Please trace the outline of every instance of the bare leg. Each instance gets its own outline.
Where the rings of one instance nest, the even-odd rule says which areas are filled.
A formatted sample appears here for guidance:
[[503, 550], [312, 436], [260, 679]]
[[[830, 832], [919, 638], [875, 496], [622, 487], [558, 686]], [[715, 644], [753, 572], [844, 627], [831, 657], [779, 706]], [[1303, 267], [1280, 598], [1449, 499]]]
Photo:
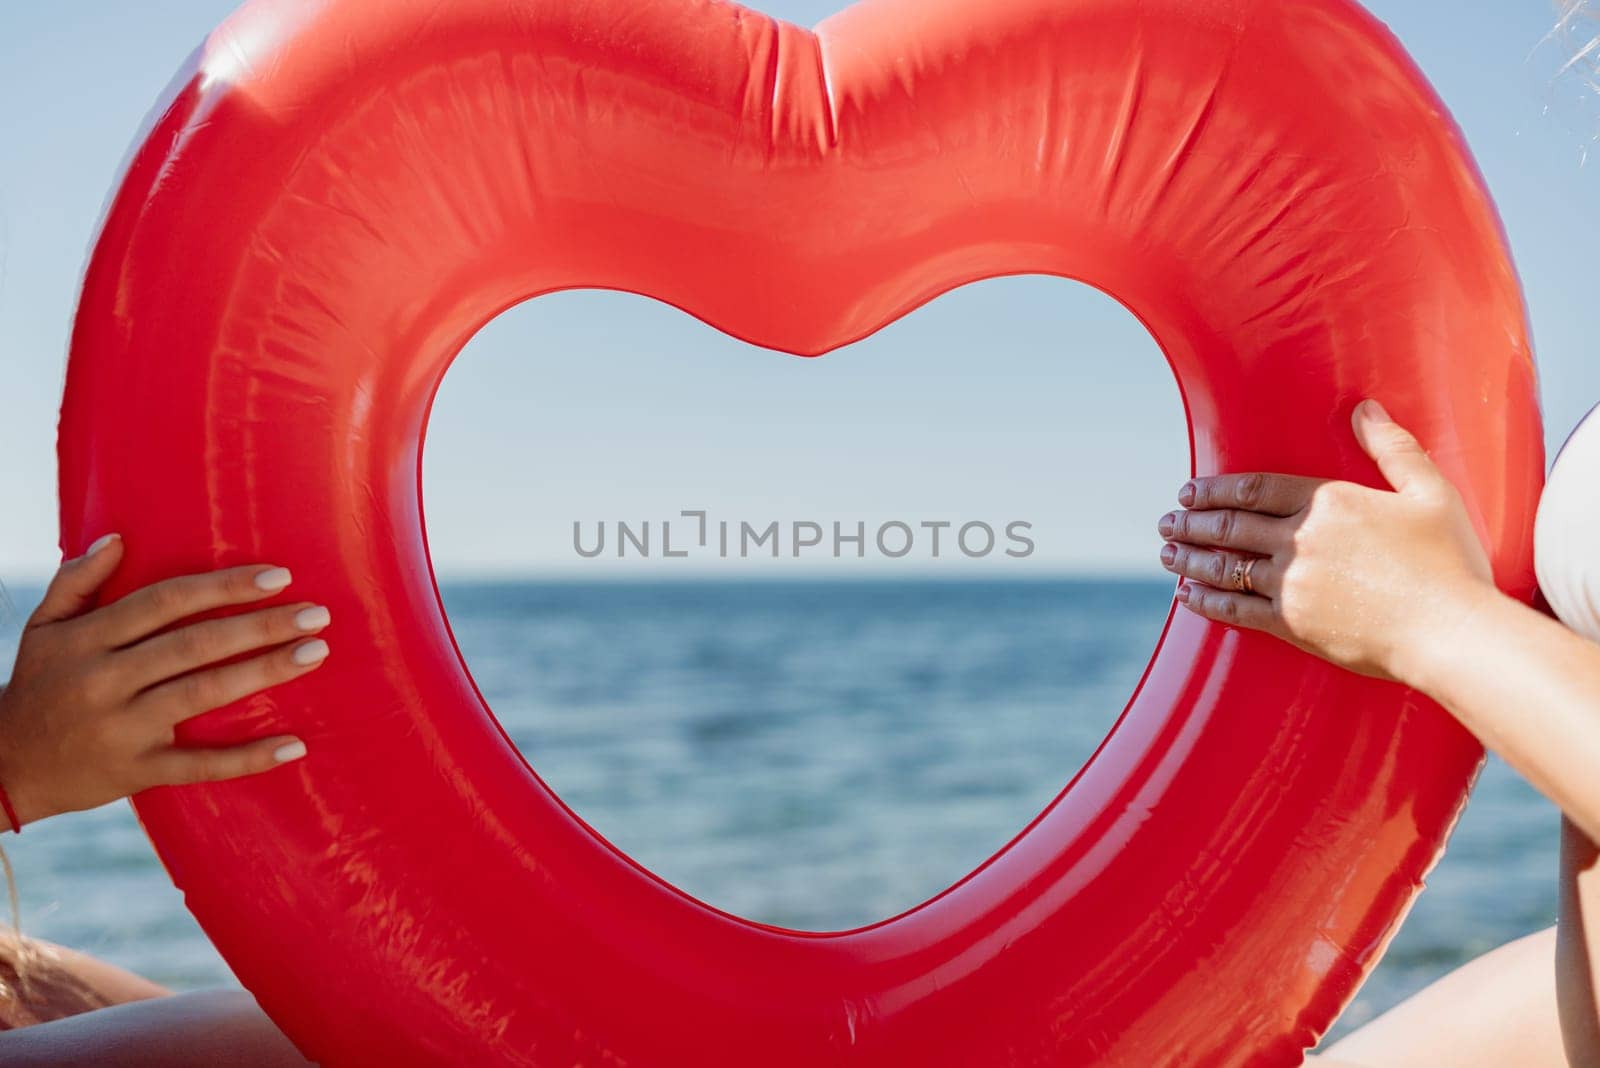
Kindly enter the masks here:
[[119, 1068], [216, 1068], [225, 1064], [255, 1068], [303, 1068], [308, 1064], [244, 991], [208, 991], [133, 1002], [0, 1034], [0, 1062], [10, 1068], [63, 1068], [86, 1065], [115, 1065]]
[[0, 1052], [0, 1063], [9, 1068], [40, 1066], [115, 1065], [124, 1068], [240, 1065], [252, 1068], [303, 1068], [307, 1063], [244, 991], [215, 991], [175, 996], [158, 984], [77, 951], [35, 940], [19, 941], [10, 931], [0, 931], [0, 1029]]
[[1600, 850], [1575, 826], [1563, 820], [1560, 932], [1556, 949], [1557, 981], [1560, 1014], [1567, 1053], [1572, 1065], [1584, 1068], [1600, 1067], [1600, 996], [1596, 976], [1600, 961]]
[[1554, 927], [1507, 944], [1459, 968], [1309, 1061], [1319, 1068], [1495, 1068], [1567, 1068], [1556, 1001]]

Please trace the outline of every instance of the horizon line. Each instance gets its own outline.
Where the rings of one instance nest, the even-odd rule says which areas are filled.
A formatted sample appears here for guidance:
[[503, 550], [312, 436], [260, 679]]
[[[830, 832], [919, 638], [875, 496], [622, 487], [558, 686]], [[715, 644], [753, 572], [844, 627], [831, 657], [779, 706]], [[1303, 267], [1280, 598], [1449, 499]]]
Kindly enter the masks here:
[[[705, 568], [670, 573], [652, 568], [649, 572], [617, 568], [599, 569], [587, 575], [574, 568], [558, 569], [441, 568], [434, 572], [436, 584], [537, 584], [568, 585], [647, 584], [814, 583], [825, 584], [909, 581], [1013, 584], [1098, 581], [1107, 582], [1176, 582], [1176, 577], [1155, 569], [1126, 567], [1052, 568], [1020, 573], [1016, 567], [987, 572], [975, 567], [894, 569], [882, 567], [855, 569], [820, 566], [787, 569], [770, 566], [755, 568], [713, 570]], [[43, 587], [51, 580], [50, 572], [17, 572], [0, 574], [0, 585], [19, 589]]]

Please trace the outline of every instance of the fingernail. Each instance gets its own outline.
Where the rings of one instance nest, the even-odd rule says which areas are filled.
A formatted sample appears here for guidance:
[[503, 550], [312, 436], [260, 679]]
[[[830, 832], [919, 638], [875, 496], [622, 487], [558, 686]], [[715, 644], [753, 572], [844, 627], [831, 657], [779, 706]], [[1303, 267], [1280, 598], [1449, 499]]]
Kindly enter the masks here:
[[292, 578], [291, 574], [287, 568], [278, 567], [260, 572], [254, 577], [254, 582], [258, 589], [268, 592], [275, 592], [280, 591], [290, 585]]
[[1178, 601], [1185, 604], [1189, 603], [1191, 590], [1189, 586], [1185, 585], [1179, 585], [1176, 596]]
[[1179, 503], [1186, 508], [1191, 507], [1195, 501], [1197, 490], [1195, 483], [1191, 481], [1184, 484], [1180, 489], [1178, 495]]
[[293, 663], [299, 666], [308, 666], [319, 663], [329, 655], [329, 645], [324, 641], [319, 639], [306, 642], [293, 649], [292, 658]]
[[1162, 548], [1160, 556], [1164, 566], [1171, 567], [1176, 559], [1178, 550], [1176, 546], [1169, 543]]
[[116, 533], [109, 533], [102, 536], [92, 543], [84, 554], [85, 557], [91, 557], [120, 539], [120, 535]]
[[1377, 401], [1373, 399], [1366, 399], [1359, 407], [1360, 415], [1364, 419], [1376, 422], [1387, 422], [1392, 421], [1385, 408]]
[[1175, 529], [1177, 516], [1176, 513], [1167, 513], [1158, 521], [1158, 529], [1162, 536], [1167, 537], [1171, 535]]
[[303, 632], [317, 631], [328, 626], [331, 620], [331, 614], [328, 608], [321, 606], [314, 606], [302, 610], [295, 615], [294, 624], [297, 629]]
[[285, 763], [300, 759], [307, 755], [307, 747], [303, 741], [296, 740], [278, 747], [273, 752], [273, 758], [278, 763]]

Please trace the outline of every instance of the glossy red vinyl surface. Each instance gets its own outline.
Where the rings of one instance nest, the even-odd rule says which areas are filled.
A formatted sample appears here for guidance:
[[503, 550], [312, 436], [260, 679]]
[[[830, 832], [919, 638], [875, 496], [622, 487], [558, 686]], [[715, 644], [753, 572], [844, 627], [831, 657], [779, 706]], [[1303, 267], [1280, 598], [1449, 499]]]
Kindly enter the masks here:
[[823, 936], [757, 926], [694, 901], [620, 855], [561, 804], [504, 737], [461, 663], [434, 589], [421, 517], [418, 458], [432, 395], [455, 353], [487, 320], [514, 303], [563, 287], [603, 287], [655, 296], [747, 341], [806, 356], [837, 348], [974, 279], [1032, 271], [1088, 281], [1126, 303], [1162, 343], [1185, 396], [1196, 472], [1266, 469], [1377, 481], [1347, 429], [1353, 403], [1377, 395], [1462, 486], [1506, 590], [1532, 593], [1531, 531], [1544, 460], [1523, 302], [1493, 206], [1447, 112], [1385, 28], [1347, 0], [870, 0], [806, 31], [729, 4], [686, 0], [254, 0], [213, 34], [158, 107], [109, 207], [82, 292], [60, 430], [63, 550], [74, 554], [107, 529], [129, 539], [117, 592], [175, 573], [261, 560], [282, 562], [334, 612], [338, 653], [320, 672], [186, 725], [195, 742], [294, 732], [309, 741], [308, 759], [255, 780], [146, 793], [136, 807], [175, 883], [239, 977], [305, 1052], [330, 1064], [708, 1065], [1290, 1065], [1326, 1029], [1380, 955], [1457, 818], [1482, 752], [1446, 714], [1418, 694], [1336, 670], [1271, 639], [1174, 614], [1132, 702], [1098, 753], [1047, 811], [980, 869], [934, 900], [871, 928]]

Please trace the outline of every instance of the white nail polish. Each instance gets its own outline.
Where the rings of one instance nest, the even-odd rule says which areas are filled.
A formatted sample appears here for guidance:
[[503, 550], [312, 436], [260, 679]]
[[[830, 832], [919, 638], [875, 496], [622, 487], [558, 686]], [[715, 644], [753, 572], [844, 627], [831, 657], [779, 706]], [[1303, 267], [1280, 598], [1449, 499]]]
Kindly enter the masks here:
[[1387, 412], [1379, 402], [1369, 398], [1360, 403], [1359, 410], [1360, 418], [1368, 422], [1381, 423], [1392, 421]]
[[114, 533], [108, 533], [99, 538], [91, 544], [85, 553], [85, 557], [89, 557], [93, 556], [119, 539], [121, 535]]
[[294, 618], [294, 623], [297, 629], [303, 632], [311, 632], [319, 630], [328, 626], [331, 620], [331, 614], [328, 608], [321, 606], [316, 606], [300, 610]]
[[278, 747], [273, 752], [273, 758], [278, 763], [286, 763], [303, 758], [307, 753], [307, 747], [303, 741], [296, 740]]
[[279, 567], [260, 572], [254, 577], [254, 582], [258, 589], [268, 592], [279, 592], [291, 584], [292, 578], [291, 573], [285, 568]]
[[306, 642], [295, 648], [292, 654], [292, 661], [299, 666], [308, 666], [321, 662], [329, 655], [329, 647], [326, 642], [319, 639]]

